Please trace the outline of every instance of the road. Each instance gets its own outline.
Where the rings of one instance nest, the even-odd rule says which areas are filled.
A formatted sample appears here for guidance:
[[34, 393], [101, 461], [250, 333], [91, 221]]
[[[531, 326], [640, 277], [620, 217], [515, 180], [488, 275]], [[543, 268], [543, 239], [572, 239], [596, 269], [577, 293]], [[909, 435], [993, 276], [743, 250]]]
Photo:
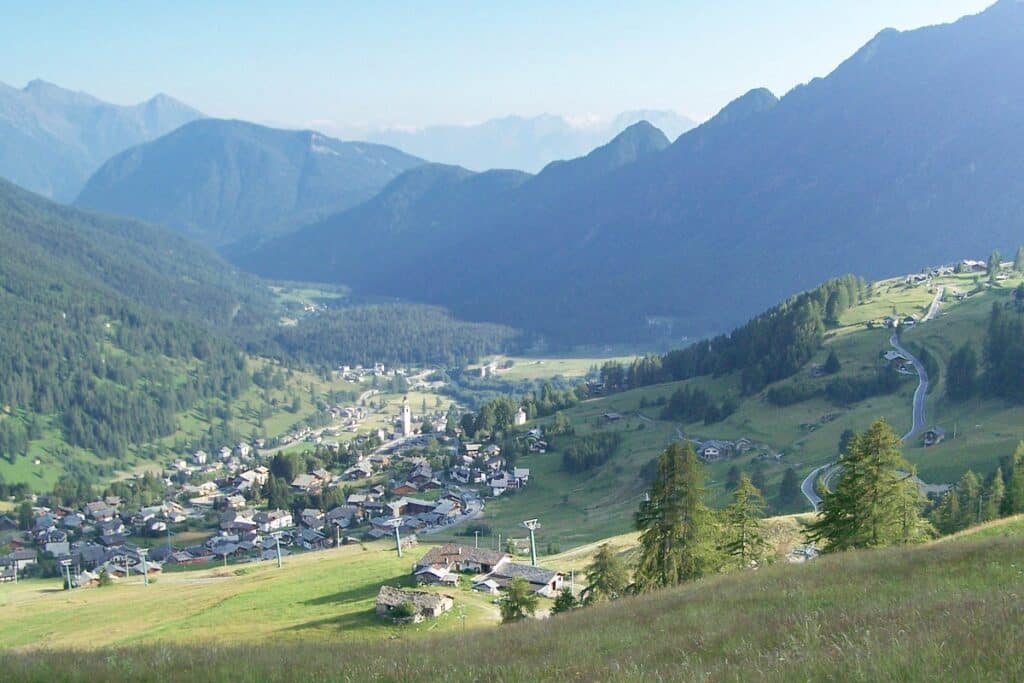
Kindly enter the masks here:
[[942, 286], [937, 287], [935, 295], [926, 314], [922, 320], [922, 322], [926, 322], [935, 318], [938, 314], [941, 306], [941, 302], [945, 292], [945, 287]]
[[901, 345], [897, 335], [893, 334], [890, 338], [890, 345], [905, 356], [914, 367], [919, 377], [919, 383], [913, 397], [912, 418], [912, 426], [909, 432], [903, 436], [903, 441], [907, 441], [913, 438], [924, 430], [926, 425], [925, 401], [929, 383], [928, 374], [922, 363]]
[[[915, 369], [919, 378], [919, 382], [913, 396], [912, 407], [912, 427], [902, 438], [903, 441], [909, 441], [926, 429], [926, 397], [929, 385], [929, 377], [926, 369], [920, 361], [901, 345], [897, 334], [893, 334], [890, 338], [890, 345], [906, 357]], [[816, 512], [819, 508], [821, 500], [815, 490], [814, 483], [820, 473], [833, 466], [836, 463], [829, 463], [813, 470], [803, 482], [801, 488], [804, 495], [811, 504]], [[939, 287], [926, 315], [921, 322], [933, 319], [938, 313], [944, 292], [944, 287]]]

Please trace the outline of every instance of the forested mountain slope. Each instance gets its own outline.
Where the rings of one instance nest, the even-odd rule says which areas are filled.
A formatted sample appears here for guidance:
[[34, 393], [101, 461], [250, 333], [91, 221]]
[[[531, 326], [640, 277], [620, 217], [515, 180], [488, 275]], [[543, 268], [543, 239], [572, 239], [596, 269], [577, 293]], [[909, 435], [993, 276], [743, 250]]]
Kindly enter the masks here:
[[189, 124], [155, 141], [128, 150], [107, 162], [91, 177], [75, 203], [80, 206], [130, 216], [171, 227], [209, 245], [221, 246], [242, 240], [249, 241], [291, 229], [367, 200], [400, 173], [420, 164], [422, 160], [386, 146], [364, 143], [342, 142], [314, 132], [275, 129], [240, 121], [206, 119]]
[[38, 193], [62, 201], [69, 201], [76, 196], [89, 176], [107, 159], [129, 147], [157, 138], [188, 122], [202, 117], [201, 113], [165, 95], [158, 95], [135, 106], [120, 106], [101, 101], [85, 93], [75, 92], [35, 79], [21, 90], [0, 83], [0, 176]]
[[[458, 315], [538, 330], [566, 343], [646, 338], [653, 320], [676, 320], [675, 335], [700, 336], [729, 328], [791, 293], [847, 271], [873, 278], [1015, 245], [1024, 214], [1024, 138], [1018, 132], [1024, 112], [1024, 3], [1004, 0], [983, 13], [951, 24], [906, 32], [885, 30], [827, 76], [794, 89], [779, 101], [765, 90], [748, 93], [707, 123], [687, 133], [670, 146], [580, 182], [564, 182], [547, 172], [498, 196], [487, 196], [466, 209], [464, 219], [412, 213], [423, 231], [443, 226], [432, 253], [458, 255], [457, 267], [439, 268], [433, 258], [405, 259], [405, 239], [376, 238], [378, 225], [353, 212], [330, 220], [318, 235], [304, 232], [274, 249], [306, 254], [278, 272], [307, 272], [377, 293], [404, 295], [449, 307]], [[332, 243], [361, 245], [370, 239], [373, 267], [331, 262]], [[260, 271], [267, 259], [247, 263]], [[393, 221], [410, 223], [408, 215], [398, 214]]]
[[133, 221], [107, 218], [59, 206], [0, 180], [0, 241], [5, 247], [0, 263], [0, 406], [1, 455], [11, 460], [25, 451], [28, 439], [39, 438], [40, 420], [54, 417], [67, 443], [105, 455], [121, 456], [129, 444], [143, 442], [174, 430], [175, 413], [205, 395], [234, 395], [249, 382], [242, 356], [228, 339], [229, 328], [261, 321], [269, 309], [270, 297], [254, 278], [241, 274], [212, 254], [172, 234]]

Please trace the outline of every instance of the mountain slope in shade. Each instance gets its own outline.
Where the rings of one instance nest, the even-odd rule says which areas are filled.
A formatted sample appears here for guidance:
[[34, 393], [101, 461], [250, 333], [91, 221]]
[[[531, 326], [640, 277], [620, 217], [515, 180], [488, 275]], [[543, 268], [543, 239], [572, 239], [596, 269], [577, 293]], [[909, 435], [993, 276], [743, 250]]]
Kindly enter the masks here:
[[673, 111], [640, 110], [623, 113], [605, 120], [586, 121], [577, 123], [560, 116], [544, 115], [533, 117], [510, 116], [472, 125], [450, 125], [432, 126], [417, 130], [383, 129], [341, 129], [346, 137], [362, 139], [391, 145], [428, 159], [442, 163], [456, 165], [479, 171], [497, 168], [536, 172], [553, 161], [576, 158], [607, 142], [624, 129], [642, 120], [648, 121], [663, 131], [672, 139], [695, 126], [696, 122]]
[[67, 90], [41, 80], [34, 80], [21, 90], [0, 83], [0, 176], [40, 194], [63, 201], [69, 201], [79, 192], [85, 181], [104, 161], [127, 148], [156, 138], [188, 122], [202, 117], [201, 113], [165, 95], [158, 95], [138, 105], [120, 106], [101, 101], [87, 94]]
[[[434, 270], [428, 259], [379, 276], [355, 269], [329, 273], [330, 277], [389, 294], [401, 288], [407, 296], [450, 307], [457, 315], [543, 331], [565, 342], [643, 339], [652, 320], [674, 319], [676, 333], [694, 336], [726, 330], [788, 294], [847, 271], [873, 277], [987, 253], [993, 246], [1011, 253], [1024, 239], [1024, 136], [1019, 132], [1024, 110], [1024, 2], [1004, 0], [983, 13], [951, 24], [904, 32], [885, 30], [827, 76], [796, 88], [780, 100], [762, 89], [750, 92], [666, 148], [583, 182], [552, 182], [547, 191], [536, 190], [545, 172], [500, 200], [477, 207], [458, 247], [458, 269]], [[376, 246], [381, 257], [403, 253], [401, 241]]]
[[301, 271], [306, 279], [345, 282], [372, 292], [415, 299], [425, 286], [423, 280], [438, 279], [456, 278], [464, 265], [463, 250], [482, 236], [486, 241], [485, 249], [518, 251], [525, 247], [517, 241], [514, 226], [508, 234], [479, 233], [480, 227], [491, 225], [497, 212], [506, 211], [518, 216], [518, 211], [557, 207], [564, 192], [587, 183], [667, 147], [669, 143], [663, 133], [644, 121], [627, 129], [608, 144], [579, 159], [551, 164], [535, 177], [518, 171], [490, 171], [478, 174], [459, 167], [434, 164], [419, 167], [400, 176], [369, 202], [283, 237], [235, 260], [242, 266], [272, 277], [294, 278]]
[[127, 215], [174, 228], [209, 245], [219, 246], [280, 233], [368, 200], [397, 175], [424, 162], [390, 147], [375, 144], [343, 142], [312, 132], [274, 129], [239, 121], [204, 119], [185, 126], [153, 142], [127, 150], [104, 164], [90, 179], [75, 203], [80, 206]]

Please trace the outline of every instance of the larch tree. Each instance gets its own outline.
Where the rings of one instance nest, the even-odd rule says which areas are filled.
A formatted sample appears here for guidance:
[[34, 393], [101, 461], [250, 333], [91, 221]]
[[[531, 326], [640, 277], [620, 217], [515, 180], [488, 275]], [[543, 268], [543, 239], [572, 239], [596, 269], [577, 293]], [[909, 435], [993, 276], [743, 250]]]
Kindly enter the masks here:
[[807, 529], [807, 540], [821, 545], [823, 551], [830, 552], [916, 542], [927, 537], [929, 526], [921, 517], [923, 499], [914, 480], [914, 470], [902, 457], [900, 439], [884, 420], [878, 420], [864, 433], [855, 437], [839, 461], [843, 473], [835, 492], [824, 494], [820, 516]]
[[587, 604], [616, 599], [623, 594], [628, 584], [628, 574], [623, 564], [608, 543], [601, 545], [591, 564], [586, 568], [587, 586], [583, 593], [583, 601]]
[[745, 569], [762, 564], [767, 556], [770, 546], [766, 537], [763, 524], [765, 502], [762, 494], [754, 485], [747, 475], [743, 474], [733, 497], [733, 502], [722, 512], [723, 550], [739, 567]]
[[691, 445], [675, 443], [668, 447], [658, 459], [656, 476], [650, 490], [648, 499], [642, 502], [636, 516], [636, 524], [640, 534], [640, 556], [635, 575], [638, 590], [645, 591], [670, 586], [701, 577], [715, 567], [715, 556], [713, 541], [715, 530], [712, 515], [704, 503], [703, 469]]
[[535, 614], [538, 602], [538, 598], [526, 580], [517, 577], [512, 580], [500, 602], [499, 607], [503, 623], [519, 621]]

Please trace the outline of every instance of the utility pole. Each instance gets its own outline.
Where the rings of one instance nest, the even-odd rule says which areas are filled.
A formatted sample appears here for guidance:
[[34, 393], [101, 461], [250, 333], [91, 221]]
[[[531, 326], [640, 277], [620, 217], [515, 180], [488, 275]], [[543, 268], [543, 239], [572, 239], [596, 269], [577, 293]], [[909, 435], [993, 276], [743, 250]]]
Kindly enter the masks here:
[[278, 569], [282, 568], [282, 558], [280, 544], [280, 535], [275, 535], [276, 548], [277, 560]]
[[523, 522], [523, 526], [529, 530], [530, 538], [531, 560], [532, 566], [537, 566], [537, 559], [535, 539], [535, 530], [541, 527], [538, 519], [531, 519]]
[[474, 534], [475, 540], [474, 547], [478, 549], [479, 547], [479, 530], [474, 530]]
[[140, 549], [139, 552], [141, 557], [142, 563], [142, 569], [143, 573], [144, 585], [148, 587], [149, 583], [148, 574], [147, 555], [148, 549]]

